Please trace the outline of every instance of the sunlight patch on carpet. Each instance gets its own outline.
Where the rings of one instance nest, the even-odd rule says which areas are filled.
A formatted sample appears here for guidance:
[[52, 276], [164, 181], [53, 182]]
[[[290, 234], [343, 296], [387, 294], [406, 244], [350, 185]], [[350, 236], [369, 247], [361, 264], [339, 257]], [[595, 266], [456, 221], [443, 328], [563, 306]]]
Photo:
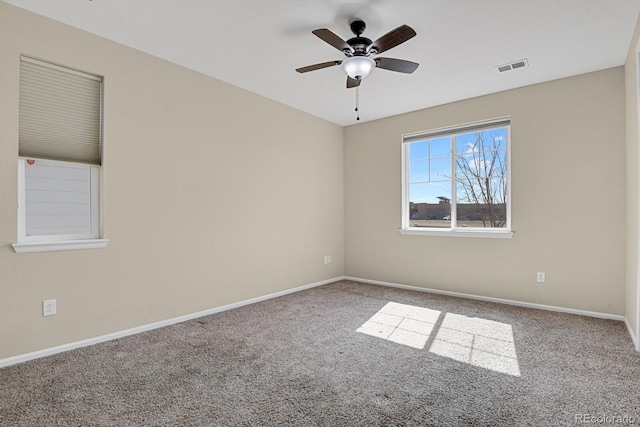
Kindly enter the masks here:
[[515, 376], [520, 376], [520, 372], [511, 325], [503, 323], [475, 317], [470, 317], [447, 312], [438, 330], [429, 352], [480, 367]]
[[357, 332], [376, 337], [400, 344], [419, 349], [424, 348], [440, 315], [440, 311], [392, 302], [389, 302], [360, 327]]
[[479, 367], [514, 376], [520, 376], [520, 372], [511, 325], [485, 319], [449, 313], [444, 314], [436, 310], [404, 304], [389, 302], [360, 327], [357, 332], [418, 349], [424, 349], [430, 342], [428, 351], [435, 354]]

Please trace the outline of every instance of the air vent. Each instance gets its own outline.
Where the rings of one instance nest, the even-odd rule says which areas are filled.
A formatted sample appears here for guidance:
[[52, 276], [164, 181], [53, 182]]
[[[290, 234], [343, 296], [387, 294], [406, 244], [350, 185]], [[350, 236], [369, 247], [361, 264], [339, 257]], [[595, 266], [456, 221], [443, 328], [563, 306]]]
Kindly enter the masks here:
[[496, 67], [499, 72], [504, 72], [517, 69], [522, 68], [528, 65], [528, 60], [526, 59], [520, 59], [522, 60], [515, 61], [511, 63], [502, 65]]

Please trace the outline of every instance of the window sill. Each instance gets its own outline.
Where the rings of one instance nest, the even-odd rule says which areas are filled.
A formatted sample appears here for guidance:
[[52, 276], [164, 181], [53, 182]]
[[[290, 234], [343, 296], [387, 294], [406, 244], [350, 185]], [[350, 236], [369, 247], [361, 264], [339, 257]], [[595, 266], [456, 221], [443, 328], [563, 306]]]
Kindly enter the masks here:
[[432, 236], [465, 237], [494, 238], [504, 238], [509, 239], [513, 237], [514, 232], [507, 230], [501, 231], [503, 230], [462, 230], [458, 229], [454, 230], [446, 229], [448, 230], [441, 230], [429, 229], [429, 230], [418, 228], [409, 228], [405, 229], [400, 229], [400, 233], [404, 235], [415, 235]]
[[89, 239], [85, 240], [74, 240], [38, 242], [26, 242], [16, 243], [12, 245], [13, 248], [16, 253], [30, 253], [41, 252], [64, 251], [73, 250], [98, 249], [106, 247], [109, 240], [107, 239]]

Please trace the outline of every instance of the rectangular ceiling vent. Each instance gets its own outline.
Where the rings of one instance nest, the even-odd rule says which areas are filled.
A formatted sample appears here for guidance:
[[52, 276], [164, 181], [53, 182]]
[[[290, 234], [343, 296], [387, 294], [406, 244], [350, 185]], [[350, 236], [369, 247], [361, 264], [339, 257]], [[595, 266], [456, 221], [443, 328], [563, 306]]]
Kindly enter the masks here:
[[522, 68], [528, 65], [528, 60], [525, 58], [514, 62], [502, 65], [496, 67], [500, 73], [504, 72], [517, 69]]

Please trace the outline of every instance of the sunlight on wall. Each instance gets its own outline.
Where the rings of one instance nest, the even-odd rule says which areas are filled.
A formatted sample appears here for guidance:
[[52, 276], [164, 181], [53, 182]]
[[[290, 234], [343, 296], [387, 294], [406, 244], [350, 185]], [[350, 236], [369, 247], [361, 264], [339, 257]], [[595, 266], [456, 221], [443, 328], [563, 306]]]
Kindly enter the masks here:
[[520, 372], [511, 325], [503, 323], [475, 317], [470, 317], [453, 313], [446, 313], [421, 307], [389, 302], [358, 329], [357, 332], [418, 349], [427, 348], [432, 353], [461, 362], [515, 376], [520, 376]]

